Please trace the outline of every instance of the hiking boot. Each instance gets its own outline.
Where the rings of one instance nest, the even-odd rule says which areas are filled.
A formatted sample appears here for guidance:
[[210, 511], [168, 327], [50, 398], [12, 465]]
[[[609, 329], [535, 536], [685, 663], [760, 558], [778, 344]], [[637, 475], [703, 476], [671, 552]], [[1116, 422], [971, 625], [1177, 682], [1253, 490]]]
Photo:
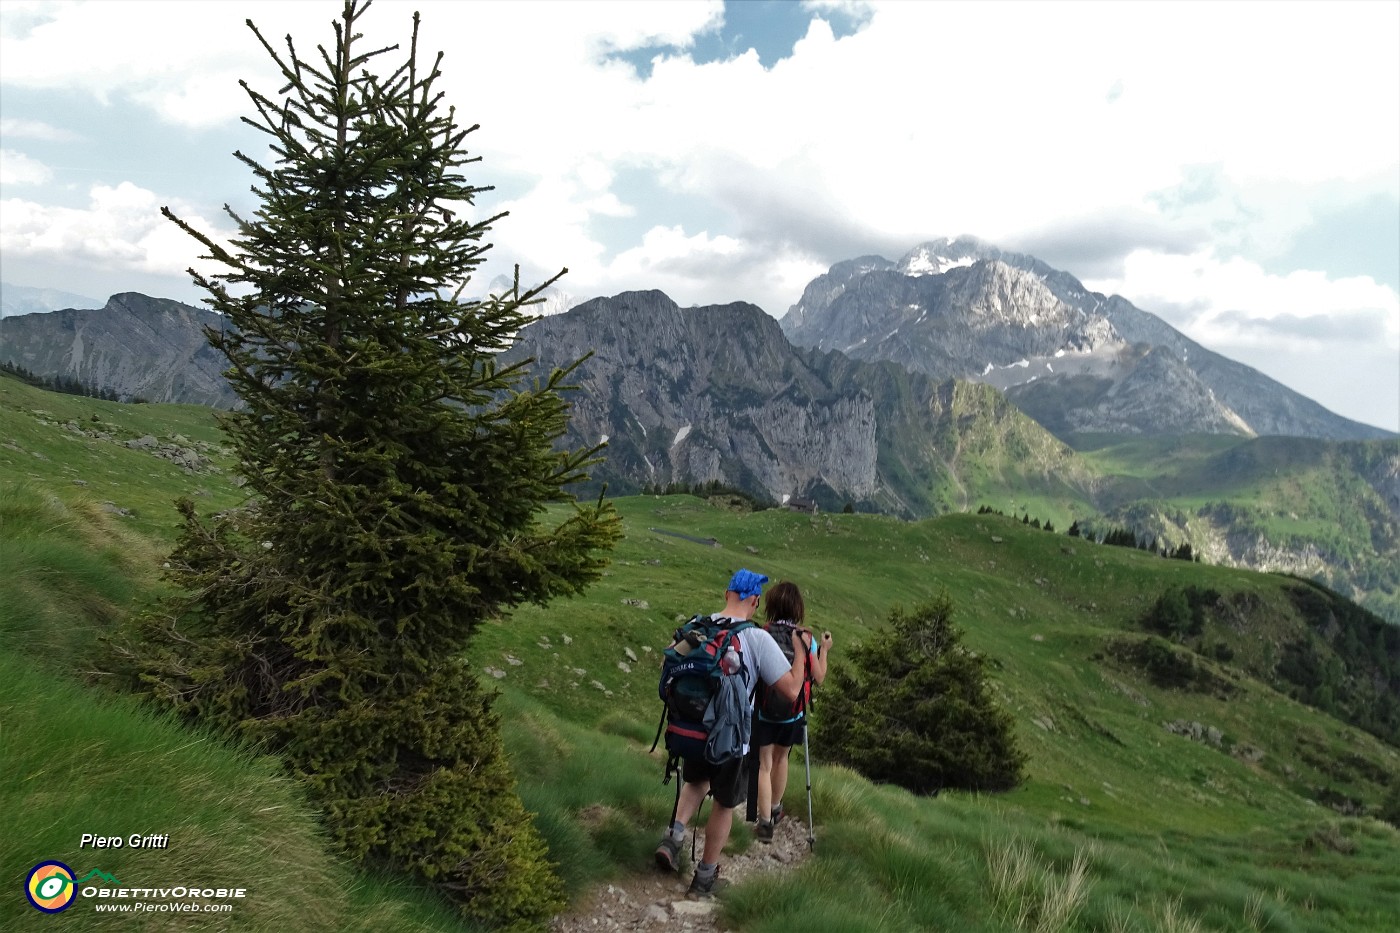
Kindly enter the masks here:
[[702, 880], [698, 871], [694, 876], [688, 890], [688, 896], [700, 899], [708, 899], [713, 897], [728, 886], [728, 881], [720, 879], [717, 867], [715, 873], [706, 880]]
[[759, 821], [755, 830], [755, 837], [759, 842], [766, 843], [771, 843], [774, 835], [774, 824], [769, 821]]
[[655, 851], [655, 861], [659, 868], [672, 872], [678, 872], [680, 868], [680, 861], [681, 841], [668, 834], [661, 841]]
[[773, 807], [771, 811], [771, 825], [776, 826], [784, 819], [785, 815], [782, 804]]

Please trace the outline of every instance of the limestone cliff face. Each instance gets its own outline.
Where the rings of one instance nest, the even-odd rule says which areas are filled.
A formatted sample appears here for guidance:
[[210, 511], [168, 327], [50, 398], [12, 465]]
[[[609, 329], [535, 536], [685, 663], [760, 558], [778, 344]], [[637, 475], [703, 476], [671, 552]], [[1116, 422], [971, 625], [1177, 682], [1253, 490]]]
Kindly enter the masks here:
[[104, 308], [95, 310], [62, 310], [41, 314], [27, 314], [0, 319], [0, 359], [26, 368], [38, 375], [71, 377], [94, 389], [110, 389], [123, 399], [143, 398], [153, 402], [177, 402], [228, 408], [237, 400], [221, 373], [226, 361], [207, 344], [203, 327], [220, 328], [221, 316], [180, 303], [133, 293], [112, 295]]
[[577, 443], [607, 443], [606, 476], [615, 488], [638, 488], [653, 484], [719, 482], [763, 493], [778, 501], [823, 485], [855, 500], [872, 498], [878, 487], [877, 420], [873, 398], [856, 387], [834, 387], [786, 342], [776, 321], [754, 306], [743, 303], [682, 310], [661, 292], [649, 291], [596, 299], [565, 313], [526, 326], [507, 358], [532, 357], [545, 367], [565, 366], [593, 351], [573, 375], [571, 440]]
[[1400, 448], [1393, 452], [1378, 458], [1365, 474], [1368, 481], [1375, 490], [1387, 509], [1388, 515], [1394, 520], [1400, 523]]

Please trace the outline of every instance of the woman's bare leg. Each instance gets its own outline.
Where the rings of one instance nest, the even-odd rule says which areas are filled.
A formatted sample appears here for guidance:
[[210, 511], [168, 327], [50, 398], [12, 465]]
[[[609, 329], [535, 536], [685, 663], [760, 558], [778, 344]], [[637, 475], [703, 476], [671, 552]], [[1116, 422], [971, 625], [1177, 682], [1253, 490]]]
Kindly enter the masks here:
[[771, 814], [771, 805], [781, 804], [788, 781], [788, 767], [789, 755], [791, 748], [787, 746], [770, 746], [762, 749], [771, 753], [769, 766], [771, 771], [771, 798], [766, 804], [760, 796], [760, 810], [761, 818], [768, 818]]
[[773, 798], [772, 771], [773, 767], [775, 746], [771, 745], [759, 746], [759, 766], [757, 786], [757, 812], [760, 820], [768, 821]]

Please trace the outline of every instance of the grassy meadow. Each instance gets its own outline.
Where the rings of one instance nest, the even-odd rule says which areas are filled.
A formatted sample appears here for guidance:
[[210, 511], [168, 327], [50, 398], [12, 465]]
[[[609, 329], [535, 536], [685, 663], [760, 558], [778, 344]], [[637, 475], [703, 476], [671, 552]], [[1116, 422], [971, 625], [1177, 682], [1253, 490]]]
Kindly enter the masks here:
[[[811, 624], [835, 632], [834, 658], [881, 625], [894, 604], [910, 606], [946, 589], [969, 647], [990, 657], [995, 686], [1030, 757], [1025, 785], [994, 797], [946, 791], [934, 799], [875, 784], [822, 758], [820, 690], [812, 719], [815, 855], [794, 872], [736, 887], [723, 900], [724, 921], [734, 930], [1380, 931], [1400, 928], [1400, 831], [1372, 816], [1400, 768], [1400, 750], [1295, 701], [1213, 657], [1189, 656], [1199, 675], [1190, 689], [1158, 687], [1128, 648], [1149, 637], [1136, 621], [1169, 586], [1210, 587], [1251, 608], [1241, 625], [1212, 627], [1208, 635], [1240, 656], [1268, 655], [1302, 626], [1285, 589], [1298, 581], [1101, 546], [994, 515], [959, 514], [913, 523], [878, 516], [734, 511], [693, 497], [634, 497], [617, 500], [626, 531], [606, 576], [583, 597], [520, 610], [480, 631], [468, 659], [495, 686], [521, 794], [546, 838], [571, 895], [643, 871], [674, 798], [651, 746], [661, 706], [654, 693], [659, 653], [678, 617], [719, 608], [727, 575], [741, 565], [802, 586]], [[464, 929], [424, 891], [347, 866], [328, 849], [295, 783], [255, 750], [230, 748], [105, 689], [100, 635], [161, 592], [160, 562], [175, 533], [174, 498], [186, 494], [211, 513], [240, 501], [211, 411], [177, 406], [127, 406], [46, 393], [0, 375], [0, 808], [0, 930], [132, 928], [130, 919], [73, 908], [62, 922], [37, 913], [23, 900], [22, 881], [36, 861], [59, 858], [81, 873], [97, 867], [132, 885], [187, 879], [247, 887], [248, 899], [224, 915], [156, 915], [140, 929]], [[171, 833], [168, 850], [78, 850], [82, 834]], [[207, 457], [195, 471], [125, 443], [148, 436], [177, 445], [177, 435]], [[789, 813], [807, 809], [798, 758], [786, 800]], [[748, 830], [736, 826], [732, 847], [751, 845]]]

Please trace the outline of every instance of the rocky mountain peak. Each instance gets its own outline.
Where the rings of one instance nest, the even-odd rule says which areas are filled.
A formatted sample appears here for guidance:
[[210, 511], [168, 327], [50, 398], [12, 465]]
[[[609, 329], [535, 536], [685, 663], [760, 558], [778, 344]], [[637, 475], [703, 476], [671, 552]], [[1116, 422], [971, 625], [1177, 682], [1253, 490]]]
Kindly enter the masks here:
[[[874, 256], [836, 265], [812, 283], [781, 325], [790, 340], [798, 345], [845, 352], [864, 361], [889, 360], [942, 381], [951, 378], [985, 382], [1004, 390], [1021, 385], [1016, 402], [1065, 430], [1148, 434], [1182, 432], [1296, 435], [1337, 439], [1385, 437], [1387, 433], [1339, 417], [1254, 370], [1213, 353], [1122, 298], [1091, 292], [1071, 275], [1028, 255], [1005, 251], [969, 236], [923, 242], [893, 264]], [[1135, 346], [1163, 349], [1161, 353], [1146, 353]]]
[[978, 260], [998, 258], [1002, 254], [996, 248], [974, 237], [965, 235], [956, 238], [950, 237], [939, 240], [928, 241], [917, 246], [904, 255], [896, 266], [901, 274], [915, 276], [947, 273], [951, 269], [971, 265]]
[[1059, 300], [1038, 277], [997, 260], [978, 260], [966, 266], [955, 267], [947, 273], [948, 301], [965, 310], [974, 326], [987, 327], [1028, 326], [1042, 326], [1049, 323], [1064, 324], [1080, 315]]
[[809, 316], [820, 316], [821, 312], [844, 291], [849, 282], [856, 280], [868, 273], [894, 270], [897, 264], [878, 256], [865, 256], [856, 259], [839, 262], [832, 266], [826, 274], [819, 276], [807, 285], [801, 298], [796, 304], [791, 306], [782, 320], [782, 328], [790, 338], [811, 322]]

